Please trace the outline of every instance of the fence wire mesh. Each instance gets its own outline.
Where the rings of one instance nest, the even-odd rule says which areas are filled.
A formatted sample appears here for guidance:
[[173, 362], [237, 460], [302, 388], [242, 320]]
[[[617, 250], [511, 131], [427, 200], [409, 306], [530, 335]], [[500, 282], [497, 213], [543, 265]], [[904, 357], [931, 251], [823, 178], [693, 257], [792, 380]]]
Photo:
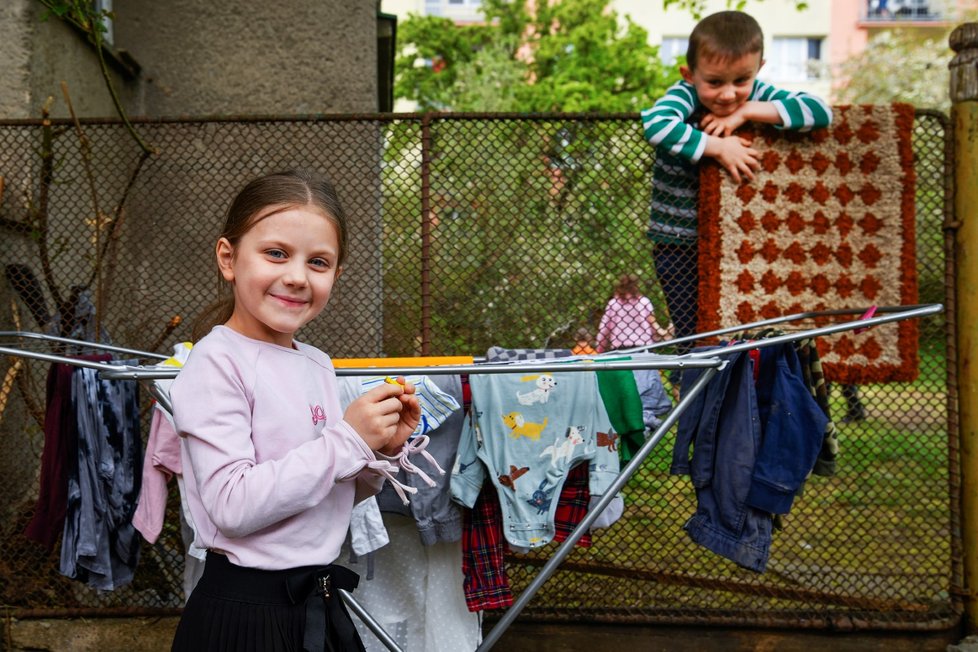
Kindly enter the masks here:
[[[593, 345], [602, 311], [621, 274], [633, 274], [663, 327], [684, 317], [669, 314], [646, 235], [654, 154], [633, 116], [529, 116], [443, 115], [147, 121], [136, 126], [157, 152], [144, 158], [119, 123], [84, 121], [80, 134], [70, 123], [0, 122], [0, 224], [5, 281], [0, 284], [0, 329], [92, 338], [100, 332], [117, 345], [161, 353], [190, 336], [190, 322], [216, 295], [212, 247], [227, 204], [246, 180], [265, 172], [297, 166], [317, 167], [333, 178], [350, 217], [349, 260], [325, 314], [300, 334], [335, 357], [484, 354], [489, 346], [571, 348], [583, 330]], [[669, 436], [626, 487], [624, 516], [610, 528], [595, 533], [592, 548], [576, 550], [524, 611], [524, 618], [649, 623], [665, 622], [940, 628], [956, 622], [959, 550], [955, 493], [956, 433], [948, 431], [946, 322], [938, 317], [920, 324], [920, 376], [913, 383], [833, 387], [831, 400], [842, 447], [834, 477], [812, 477], [776, 535], [767, 572], [755, 575], [695, 546], [682, 528], [696, 507], [689, 479], [669, 475]], [[59, 574], [59, 549], [47, 550], [23, 536], [38, 504], [48, 363], [6, 356], [0, 363], [0, 432], [5, 452], [0, 461], [0, 601], [19, 614], [169, 610], [181, 606], [184, 548], [179, 529], [178, 496], [173, 485], [164, 530], [155, 545], [144, 545], [134, 582], [114, 591], [97, 591]], [[946, 302], [954, 293], [945, 281], [948, 123], [940, 113], [918, 112], [914, 134], [917, 182], [917, 260], [921, 302]], [[507, 568], [515, 592], [525, 588], [553, 548], [507, 556]], [[148, 427], [149, 396], [143, 391], [143, 434]], [[3, 345], [26, 345], [6, 335]], [[96, 317], [83, 319], [88, 301]]]

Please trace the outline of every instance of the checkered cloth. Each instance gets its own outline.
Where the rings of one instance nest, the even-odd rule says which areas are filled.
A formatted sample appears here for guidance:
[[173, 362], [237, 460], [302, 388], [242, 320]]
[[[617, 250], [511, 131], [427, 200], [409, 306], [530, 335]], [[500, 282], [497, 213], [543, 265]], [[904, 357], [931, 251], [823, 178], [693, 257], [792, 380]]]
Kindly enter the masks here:
[[524, 348], [510, 349], [494, 346], [488, 349], [486, 357], [488, 362], [492, 363], [516, 361], [537, 360], [543, 360], [570, 357], [572, 354], [569, 349], [536, 349]]
[[471, 613], [487, 609], [500, 609], [512, 605], [513, 599], [503, 560], [504, 544], [502, 529], [502, 513], [495, 487], [488, 481], [484, 486], [472, 509], [464, 511], [462, 544], [463, 550], [462, 568], [464, 577], [463, 585], [467, 608]]

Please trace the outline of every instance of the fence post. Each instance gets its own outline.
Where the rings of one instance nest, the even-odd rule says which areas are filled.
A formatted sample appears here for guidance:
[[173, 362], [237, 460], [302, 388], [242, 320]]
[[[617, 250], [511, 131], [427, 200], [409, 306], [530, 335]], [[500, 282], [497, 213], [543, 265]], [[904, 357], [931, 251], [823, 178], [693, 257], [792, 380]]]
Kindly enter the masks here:
[[955, 245], [957, 288], [956, 298], [961, 468], [961, 514], [965, 599], [965, 618], [968, 631], [978, 631], [978, 23], [966, 23], [957, 27], [949, 37], [949, 44], [955, 54], [950, 64], [950, 81], [951, 117], [954, 136], [955, 220], [958, 226]]

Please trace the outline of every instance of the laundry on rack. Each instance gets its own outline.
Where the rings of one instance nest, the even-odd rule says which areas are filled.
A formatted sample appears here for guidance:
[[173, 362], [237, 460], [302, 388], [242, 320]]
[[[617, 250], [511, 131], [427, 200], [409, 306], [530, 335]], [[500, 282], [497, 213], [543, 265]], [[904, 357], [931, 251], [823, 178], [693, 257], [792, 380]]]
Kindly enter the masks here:
[[[377, 495], [356, 505], [350, 522], [350, 566], [365, 565], [364, 580], [358, 588], [357, 599], [403, 649], [420, 649], [443, 652], [476, 648], [481, 640], [481, 618], [466, 609], [463, 591], [462, 558], [462, 508], [451, 499], [447, 475], [438, 474], [437, 469], [450, 469], [454, 463], [463, 424], [464, 378], [454, 374], [406, 376], [419, 392], [427, 428], [403, 449], [408, 457], [397, 462], [401, 468], [394, 477], [417, 491], [405, 505], [392, 488], [386, 484]], [[340, 404], [344, 408], [370, 386], [385, 379], [342, 376], [338, 378]], [[367, 651], [385, 648], [358, 622]], [[405, 462], [420, 469], [423, 473], [408, 473]], [[418, 444], [423, 442], [423, 452], [415, 452]]]
[[162, 410], [154, 409], [152, 415], [143, 463], [141, 488], [132, 522], [134, 526], [149, 544], [155, 543], [163, 528], [168, 494], [167, 483], [172, 477], [182, 474], [180, 440], [174, 428]]
[[[185, 341], [173, 345], [173, 354], [168, 358], [159, 363], [157, 366], [162, 367], [181, 368], [189, 358], [190, 353], [193, 347], [193, 342]], [[165, 396], [169, 397], [169, 389], [173, 382], [174, 378], [157, 378], [152, 381], [158, 390]], [[173, 424], [173, 419], [172, 414], [157, 403], [155, 408], [161, 411], [168, 420]]]
[[822, 476], [833, 476], [835, 472], [839, 450], [838, 437], [838, 429], [831, 417], [827, 385], [818, 352], [815, 338], [806, 338], [796, 342], [796, 351], [798, 355], [804, 381], [816, 402], [828, 419], [826, 424], [822, 443], [811, 474]]
[[473, 612], [506, 608], [513, 604], [513, 597], [504, 560], [506, 543], [502, 530], [502, 512], [498, 496], [492, 484], [484, 484], [471, 508], [464, 511], [462, 550], [463, 554], [462, 563], [464, 596], [468, 610]]
[[[660, 371], [656, 369], [635, 369], [598, 372], [602, 396], [611, 417], [621, 437], [621, 453], [622, 461], [628, 461], [644, 442], [644, 432], [655, 430], [661, 423], [661, 418], [673, 409], [673, 403], [665, 389]], [[649, 357], [653, 354], [634, 353], [626, 356], [602, 357], [602, 362], [640, 360], [642, 356]], [[617, 405], [628, 425], [617, 423], [613, 412], [612, 403]], [[631, 413], [638, 409], [637, 419]], [[605, 385], [614, 385], [613, 389]]]
[[533, 360], [537, 361], [571, 357], [571, 349], [528, 348], [509, 348], [497, 346], [493, 346], [488, 349], [486, 357], [487, 362], [496, 362], [529, 361]]
[[169, 413], [157, 405], [153, 411], [144, 457], [141, 488], [131, 523], [150, 545], [156, 542], [163, 528], [168, 495], [167, 486], [170, 479], [176, 478], [180, 500], [180, 514], [181, 536], [185, 551], [185, 558], [183, 578], [184, 600], [188, 598], [203, 572], [206, 550], [195, 543], [196, 531], [186, 498], [182, 468], [181, 441], [174, 427]]
[[[168, 493], [167, 484], [172, 477], [182, 477], [181, 446], [179, 437], [173, 425], [172, 415], [157, 403], [154, 406], [142, 469], [141, 489], [133, 519], [133, 524], [147, 542], [154, 544], [163, 528]], [[174, 345], [174, 355], [161, 363], [162, 366], [181, 367], [189, 355], [192, 345], [188, 342]], [[170, 380], [158, 379], [154, 381], [168, 396]]]
[[[449, 484], [450, 476], [446, 474], [435, 477], [436, 484], [432, 486], [422, 483], [418, 477], [405, 474], [402, 479], [419, 491], [412, 497], [409, 514], [415, 521], [421, 541], [424, 545], [432, 545], [438, 542], [457, 542], [461, 539], [462, 522], [461, 507], [451, 499]], [[461, 405], [463, 401], [462, 378], [457, 375], [428, 376], [430, 382], [452, 398], [460, 407], [454, 411], [436, 428], [428, 433], [429, 440], [427, 450], [441, 469], [448, 470], [452, 468], [457, 453], [464, 417]], [[394, 493], [385, 487], [377, 496], [378, 504], [382, 512], [397, 512]]]
[[661, 374], [658, 369], [637, 369], [633, 371], [635, 378], [638, 392], [643, 411], [643, 421], [647, 429], [653, 430], [659, 427], [662, 417], [672, 410], [673, 404], [663, 384]]
[[[802, 380], [798, 356], [790, 343], [760, 347], [759, 365], [748, 350], [729, 354], [727, 366], [720, 370], [680, 416], [671, 472], [690, 476], [697, 495], [697, 511], [683, 526], [693, 541], [745, 567], [762, 573], [767, 565], [772, 537], [772, 514], [787, 514], [797, 491], [813, 467], [823, 440], [827, 418]], [[683, 374], [682, 393], [687, 393], [702, 371], [691, 368]]]
[[369, 581], [375, 578], [374, 560], [376, 552], [390, 543], [390, 538], [375, 496], [371, 496], [353, 505], [347, 540], [343, 546], [349, 548], [349, 560], [351, 564], [359, 563], [362, 558], [366, 559], [366, 572], [362, 578]]
[[[792, 341], [799, 363], [802, 380], [816, 402], [828, 419], [826, 424], [821, 447], [811, 474], [822, 476], [834, 476], [839, 451], [838, 438], [838, 429], [831, 416], [827, 383], [824, 374], [818, 350], [816, 338], [807, 337]], [[786, 335], [784, 330], [773, 328], [767, 328], [756, 332], [749, 332], [742, 335], [742, 339], [762, 342], [766, 339]], [[759, 361], [760, 349], [749, 352]], [[755, 377], [759, 372], [759, 366], [755, 365]], [[798, 496], [803, 492], [803, 486], [798, 489]]]
[[[26, 538], [41, 544], [48, 550], [53, 549], [58, 538], [63, 532], [67, 505], [69, 468], [78, 463], [73, 461], [78, 447], [78, 419], [71, 393], [72, 376], [79, 368], [68, 363], [52, 363], [49, 368], [46, 383], [46, 410], [44, 422], [44, 442], [41, 459], [39, 493], [33, 516], [25, 531]], [[85, 361], [108, 361], [112, 357], [106, 354], [78, 356]]]
[[472, 405], [460, 445], [451, 483], [453, 498], [467, 507], [473, 507], [487, 475], [495, 486], [503, 509], [504, 536], [513, 547], [531, 549], [546, 545], [555, 537], [554, 519], [559, 491], [572, 467], [585, 459], [590, 465], [590, 487], [592, 495], [601, 495], [611, 485], [619, 470], [619, 458], [612, 445], [614, 432], [598, 390], [595, 374], [583, 372], [543, 374], [548, 379], [542, 391], [538, 383], [541, 374], [471, 375]]
[[67, 507], [60, 561], [60, 573], [98, 589], [111, 590], [130, 583], [139, 558], [139, 537], [131, 522], [140, 488], [142, 458], [137, 385], [131, 382], [101, 379], [97, 369], [79, 368], [72, 374], [72, 398], [78, 417], [78, 447], [74, 463], [69, 462]]
[[[599, 434], [598, 445], [618, 452], [621, 462], [627, 462], [645, 442], [646, 427], [643, 400], [638, 388], [638, 370], [599, 370], [596, 375], [600, 395], [614, 432]], [[571, 472], [561, 491], [555, 516], [555, 542], [562, 542], [602, 497], [598, 495], [590, 496], [587, 474], [576, 474]], [[568, 357], [565, 349], [508, 349], [491, 346], [486, 355], [487, 362], [535, 361]], [[591, 531], [609, 527], [621, 517], [624, 507], [623, 498], [618, 494], [592, 524]], [[635, 355], [606, 358], [602, 361], [631, 361]], [[585, 534], [579, 542], [581, 546], [590, 546], [590, 536]], [[546, 385], [548, 375], [544, 374], [535, 382]], [[662, 415], [662, 405], [655, 407], [655, 414]], [[672, 409], [672, 403], [666, 398], [668, 409]], [[583, 505], [583, 511], [578, 512], [579, 505]], [[577, 485], [582, 485], [584, 490], [578, 490]]]
[[[373, 578], [357, 587], [356, 599], [377, 621], [402, 650], [423, 650], [427, 652], [456, 652], [476, 649], [481, 641], [481, 615], [468, 611], [463, 593], [462, 550], [460, 543], [441, 541], [426, 546], [417, 535], [417, 526], [412, 518], [385, 512], [384, 519], [391, 543], [376, 551], [372, 558]], [[355, 620], [367, 652], [387, 650], [362, 622]], [[355, 564], [363, 564], [362, 559], [350, 567], [364, 575]]]
[[[462, 381], [459, 375], [410, 376], [405, 379], [415, 384], [427, 398], [421, 404], [429, 412], [426, 421], [429, 427], [424, 436], [423, 449], [419, 450], [417, 437], [414, 444], [408, 444], [403, 451], [408, 456], [396, 462], [400, 467], [394, 478], [415, 490], [409, 504], [405, 504], [391, 487], [385, 484], [375, 498], [380, 511], [395, 513], [414, 518], [423, 545], [431, 545], [439, 541], [458, 542], [461, 536], [462, 519], [460, 506], [452, 501], [448, 487], [448, 474], [439, 472], [451, 468], [454, 463], [463, 421], [461, 405], [463, 400]], [[338, 377], [340, 403], [344, 408], [362, 392], [365, 380], [377, 381], [355, 376]], [[373, 540], [380, 536], [378, 533], [354, 532], [364, 521], [355, 521], [351, 526], [351, 535], [363, 540]]]
[[[821, 447], [811, 474], [828, 477], [834, 475], [839, 451], [838, 429], [832, 419], [829, 401], [829, 385], [825, 378], [816, 338], [806, 337], [792, 342], [797, 354], [804, 383], [819, 406], [828, 419], [826, 424]], [[748, 339], [762, 340], [772, 337], [786, 335], [782, 329], [768, 328], [754, 334], [745, 335]], [[798, 495], [803, 492], [803, 486], [799, 488]], [[857, 328], [856, 333], [860, 332]]]
[[[471, 509], [464, 510], [462, 546], [464, 586], [464, 592], [467, 608], [473, 612], [510, 606], [513, 600], [504, 560], [506, 548], [518, 551], [503, 538], [503, 518], [498, 494], [492, 484], [485, 484]], [[578, 527], [597, 497], [591, 497], [588, 485], [588, 464], [584, 461], [571, 469], [562, 487], [554, 519], [555, 534], [553, 542], [561, 543]], [[577, 547], [587, 548], [592, 545], [591, 535], [585, 532], [576, 542]], [[621, 514], [620, 510], [615, 514], [615, 506], [609, 506], [601, 516], [609, 512], [616, 520]]]
[[[658, 427], [661, 417], [672, 409], [673, 405], [665, 391], [658, 370], [622, 370], [605, 370], [596, 372], [600, 394], [613, 427], [615, 440], [610, 444], [618, 451], [622, 462], [628, 462], [644, 443], [646, 433]], [[523, 361], [557, 360], [569, 357], [569, 351], [562, 349], [507, 349], [500, 347], [489, 347], [486, 358], [488, 363]], [[637, 359], [641, 354], [601, 357], [603, 362], [625, 362]]]
[[[635, 374], [631, 370], [619, 370], [597, 371], [596, 375], [601, 398], [614, 430], [614, 434], [607, 434], [614, 439], [603, 444], [610, 446], [612, 450], [617, 450], [621, 461], [628, 462], [644, 443], [646, 428], [645, 409], [642, 403]], [[611, 360], [630, 360], [630, 357], [616, 358]]]
[[[389, 535], [383, 522], [383, 518], [374, 495], [354, 505], [352, 512], [350, 528], [350, 544], [352, 552], [357, 557], [370, 554], [389, 544]], [[372, 579], [372, 569], [365, 579]]]
[[[195, 543], [196, 533], [183, 484], [181, 441], [173, 424], [172, 415], [157, 402], [154, 407], [144, 456], [141, 487], [132, 521], [133, 525], [149, 544], [155, 543], [163, 528], [168, 495], [167, 484], [172, 479], [176, 479], [180, 500], [180, 521], [181, 537], [185, 551], [183, 579], [184, 599], [188, 598], [203, 572], [206, 550]], [[173, 355], [162, 362], [159, 366], [180, 368], [187, 359], [192, 348], [191, 342], [181, 342], [173, 346]], [[153, 382], [167, 396], [171, 379], [157, 379]]]

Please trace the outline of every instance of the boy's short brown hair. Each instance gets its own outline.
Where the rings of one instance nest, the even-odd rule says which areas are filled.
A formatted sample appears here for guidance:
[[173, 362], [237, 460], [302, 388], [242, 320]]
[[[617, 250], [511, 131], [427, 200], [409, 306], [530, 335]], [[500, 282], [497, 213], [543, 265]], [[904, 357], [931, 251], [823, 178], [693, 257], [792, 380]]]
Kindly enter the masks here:
[[761, 27], [753, 17], [744, 12], [731, 10], [717, 12], [700, 20], [694, 28], [689, 39], [686, 57], [687, 65], [690, 70], [695, 70], [699, 57], [718, 58], [724, 60], [733, 60], [748, 54], [760, 53], [763, 59], [763, 33]]

